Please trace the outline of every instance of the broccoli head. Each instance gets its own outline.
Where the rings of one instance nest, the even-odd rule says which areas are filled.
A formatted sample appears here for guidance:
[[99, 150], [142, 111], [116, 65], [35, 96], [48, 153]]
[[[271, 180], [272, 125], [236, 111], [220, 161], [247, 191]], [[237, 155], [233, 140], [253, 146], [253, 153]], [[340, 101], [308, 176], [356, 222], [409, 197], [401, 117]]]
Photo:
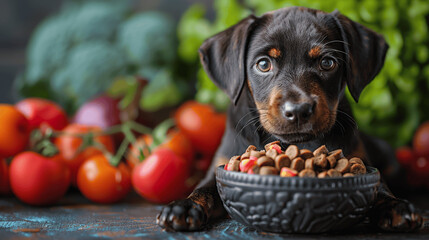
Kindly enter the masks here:
[[131, 64], [135, 66], [147, 67], [160, 66], [173, 63], [176, 53], [176, 35], [174, 22], [161, 13], [153, 12], [146, 12], [144, 13], [136, 14], [123, 23], [119, 28], [117, 40], [119, 45], [125, 52]]
[[37, 28], [30, 41], [28, 49], [26, 79], [28, 83], [33, 84], [40, 80], [40, 79], [49, 78], [53, 72], [62, 67], [63, 62], [67, 55], [69, 49], [72, 45], [72, 41], [71, 34], [68, 30], [71, 25], [67, 18], [61, 15], [57, 15], [47, 19]]
[[60, 94], [67, 94], [69, 98], [74, 98], [78, 104], [81, 104], [96, 94], [103, 92], [113, 81], [115, 77], [124, 72], [126, 65], [125, 59], [123, 53], [114, 45], [104, 41], [92, 41], [80, 44], [70, 50], [68, 57], [64, 63], [63, 67], [60, 69], [52, 76], [51, 85], [54, 91]]
[[84, 42], [90, 40], [101, 40], [114, 41], [116, 30], [123, 19], [126, 12], [124, 6], [114, 2], [106, 1], [98, 2], [100, 1], [89, 1], [71, 8], [63, 14], [68, 15], [71, 26], [69, 30], [72, 35], [74, 43]]
[[156, 78], [161, 69], [173, 69], [176, 55], [176, 35], [174, 22], [161, 13], [151, 12], [130, 14], [130, 1], [103, 0], [105, 1], [73, 1], [67, 2], [58, 14], [47, 19], [38, 27], [32, 37], [28, 49], [27, 70], [16, 79], [15, 86], [23, 96], [31, 96], [35, 94], [52, 99], [66, 107], [69, 112], [73, 112], [78, 106], [93, 96], [106, 90], [117, 76], [139, 74], [149, 79]]

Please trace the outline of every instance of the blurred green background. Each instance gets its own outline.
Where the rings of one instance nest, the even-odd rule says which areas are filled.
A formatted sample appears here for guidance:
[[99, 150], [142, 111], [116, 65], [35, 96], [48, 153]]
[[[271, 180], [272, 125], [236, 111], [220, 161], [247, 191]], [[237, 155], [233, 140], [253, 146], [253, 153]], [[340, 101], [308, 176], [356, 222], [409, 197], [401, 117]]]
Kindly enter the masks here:
[[[167, 106], [176, 106], [187, 99], [195, 98], [199, 101], [213, 104], [219, 109], [225, 109], [228, 103], [227, 97], [213, 85], [200, 66], [197, 49], [204, 39], [234, 24], [251, 13], [258, 15], [278, 8], [292, 6], [302, 6], [319, 9], [330, 12], [336, 9], [350, 18], [384, 35], [390, 46], [384, 67], [379, 75], [363, 92], [358, 105], [348, 96], [360, 129], [389, 141], [395, 147], [409, 143], [414, 131], [421, 122], [429, 119], [429, 102], [426, 98], [429, 92], [429, 0], [349, 0], [345, 1], [329, 0], [318, 1], [306, 0], [242, 0], [216, 0], [212, 3], [192, 4], [179, 18], [178, 22], [170, 15], [157, 12], [135, 11], [130, 1], [67, 1], [59, 12], [40, 23], [32, 35], [28, 46], [26, 68], [18, 75], [14, 84], [14, 89], [21, 97], [38, 96], [54, 99], [72, 112], [81, 104], [97, 94], [107, 91], [114, 96], [125, 96], [125, 101], [135, 95], [136, 74], [149, 80], [149, 85], [143, 91], [139, 106], [149, 111], [154, 111]], [[214, 9], [214, 14], [207, 14], [207, 9]]]

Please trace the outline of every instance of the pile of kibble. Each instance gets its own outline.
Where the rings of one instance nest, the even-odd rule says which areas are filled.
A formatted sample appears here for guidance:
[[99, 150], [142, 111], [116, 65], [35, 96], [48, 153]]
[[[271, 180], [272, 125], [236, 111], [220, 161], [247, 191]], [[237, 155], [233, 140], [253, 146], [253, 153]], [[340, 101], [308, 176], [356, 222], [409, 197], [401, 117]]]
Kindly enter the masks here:
[[289, 145], [287, 149], [283, 151], [278, 140], [265, 145], [265, 150], [258, 151], [255, 146], [251, 145], [247, 148], [246, 152], [240, 156], [235, 156], [231, 158], [224, 169], [230, 171], [238, 171], [250, 174], [271, 175], [279, 175], [282, 177], [316, 177], [320, 178], [333, 177], [349, 177], [366, 173], [366, 168], [362, 160], [356, 157], [349, 159], [345, 158], [341, 149], [329, 151], [324, 144], [313, 152], [307, 149], [300, 149], [294, 145]]

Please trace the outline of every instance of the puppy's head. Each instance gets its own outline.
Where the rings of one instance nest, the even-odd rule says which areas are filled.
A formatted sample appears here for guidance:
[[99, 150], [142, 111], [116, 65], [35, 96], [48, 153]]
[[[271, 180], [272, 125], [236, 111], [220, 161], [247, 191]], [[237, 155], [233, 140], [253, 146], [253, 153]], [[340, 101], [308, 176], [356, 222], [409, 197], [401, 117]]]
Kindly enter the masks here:
[[236, 104], [245, 85], [252, 95], [260, 116], [260, 121], [265, 130], [287, 143], [297, 143], [311, 140], [329, 131], [335, 123], [338, 104], [344, 93], [344, 89], [347, 84], [353, 98], [357, 101], [364, 87], [372, 80], [382, 67], [388, 46], [382, 36], [336, 12], [330, 13], [298, 7], [276, 10], [260, 17], [250, 16], [228, 29], [206, 40], [200, 48], [201, 61], [206, 71], [213, 81], [228, 94], [234, 104]]

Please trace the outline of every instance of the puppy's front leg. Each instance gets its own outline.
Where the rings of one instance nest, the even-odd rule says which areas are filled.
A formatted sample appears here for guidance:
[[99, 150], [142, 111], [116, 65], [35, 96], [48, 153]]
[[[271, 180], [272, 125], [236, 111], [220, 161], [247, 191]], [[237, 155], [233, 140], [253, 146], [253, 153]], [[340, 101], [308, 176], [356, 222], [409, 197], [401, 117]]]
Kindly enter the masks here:
[[372, 222], [376, 224], [380, 229], [387, 231], [391, 231], [408, 232], [417, 230], [421, 228], [423, 223], [423, 218], [420, 212], [409, 202], [405, 200], [396, 198], [390, 191], [387, 186], [383, 181], [379, 188], [377, 197], [377, 201], [373, 209], [370, 216]]
[[216, 218], [226, 214], [226, 212], [223, 207], [222, 202], [217, 191], [215, 176], [215, 168], [220, 164], [224, 164], [221, 159], [214, 159], [215, 163], [212, 164], [206, 177], [186, 199], [175, 201], [164, 207], [157, 217], [157, 224], [166, 230], [181, 231], [191, 231], [200, 230], [208, 221], [210, 219]]

